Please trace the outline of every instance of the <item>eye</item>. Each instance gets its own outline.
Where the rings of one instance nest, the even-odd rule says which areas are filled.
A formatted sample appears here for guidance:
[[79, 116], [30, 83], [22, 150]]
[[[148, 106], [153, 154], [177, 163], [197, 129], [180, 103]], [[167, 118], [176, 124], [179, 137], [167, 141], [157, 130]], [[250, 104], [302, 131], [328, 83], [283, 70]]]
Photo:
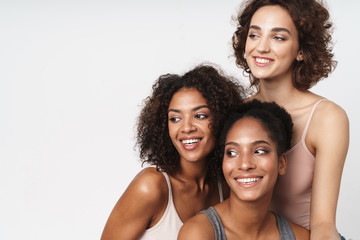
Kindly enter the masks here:
[[284, 37], [278, 36], [274, 36], [274, 39], [280, 41], [285, 41], [286, 39]]
[[174, 116], [172, 117], [170, 117], [169, 120], [170, 122], [175, 123], [180, 121], [182, 119], [180, 117]]
[[268, 151], [265, 149], [256, 149], [255, 152], [255, 154], [265, 154], [269, 152], [270, 151]]
[[232, 150], [227, 150], [226, 152], [226, 156], [230, 157], [231, 158], [238, 156], [237, 155], [236, 151]]
[[201, 113], [195, 115], [196, 120], [197, 119], [207, 119], [208, 117], [208, 115], [204, 114], [199, 114]]
[[253, 33], [249, 33], [248, 37], [252, 39], [254, 39], [258, 37], [258, 35]]

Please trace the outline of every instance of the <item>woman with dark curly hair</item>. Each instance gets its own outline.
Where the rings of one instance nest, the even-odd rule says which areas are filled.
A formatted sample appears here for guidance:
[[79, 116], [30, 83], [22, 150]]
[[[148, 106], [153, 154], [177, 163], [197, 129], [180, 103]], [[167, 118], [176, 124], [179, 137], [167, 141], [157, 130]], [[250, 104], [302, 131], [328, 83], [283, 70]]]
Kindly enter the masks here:
[[153, 93], [145, 101], [145, 105], [140, 114], [138, 122], [137, 144], [139, 148], [142, 162], [155, 166], [144, 169], [136, 176], [115, 206], [110, 216], [103, 232], [102, 239], [176, 239], [183, 222], [200, 211], [218, 203], [228, 196], [229, 191], [221, 173], [221, 151], [216, 147], [222, 125], [230, 113], [241, 106], [244, 93], [243, 88], [234, 80], [220, 73], [213, 67], [205, 65], [197, 67], [181, 76], [170, 74], [160, 76], [153, 86]]
[[349, 125], [347, 116], [344, 110], [334, 103], [309, 91], [312, 86], [325, 77], [335, 68], [337, 62], [333, 60], [331, 37], [332, 24], [329, 20], [329, 12], [320, 1], [312, 0], [253, 0], [247, 2], [237, 18], [238, 25], [232, 39], [236, 58], [236, 64], [243, 69], [249, 75], [251, 86], [255, 88], [255, 94], [249, 98], [263, 101], [274, 101], [284, 108], [291, 114], [294, 124], [294, 132], [292, 140], [292, 148], [287, 152], [288, 164], [288, 171], [284, 176], [280, 176], [274, 191], [272, 206], [273, 210], [287, 217], [294, 222], [311, 229], [311, 239], [339, 239], [336, 227], [336, 210], [342, 172], [349, 144]]
[[240, 110], [230, 116], [225, 125], [222, 133], [220, 143], [223, 150], [223, 168], [224, 176], [230, 188], [230, 197], [224, 201], [202, 212], [189, 220], [184, 224], [179, 233], [179, 240], [186, 239], [222, 240], [231, 239], [281, 239], [292, 240], [299, 239], [304, 240], [309, 238], [309, 231], [305, 228], [286, 220], [285, 218], [269, 210], [272, 193], [278, 176], [286, 174], [286, 151], [290, 149], [293, 123], [289, 114], [275, 103], [262, 102], [254, 100], [244, 104]]

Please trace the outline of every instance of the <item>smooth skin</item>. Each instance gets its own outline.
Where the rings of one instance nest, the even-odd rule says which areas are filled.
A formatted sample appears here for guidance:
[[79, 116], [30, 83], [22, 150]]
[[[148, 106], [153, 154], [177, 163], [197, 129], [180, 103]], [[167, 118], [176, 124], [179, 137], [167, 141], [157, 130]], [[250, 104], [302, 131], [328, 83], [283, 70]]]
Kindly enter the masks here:
[[[274, 101], [287, 110], [292, 117], [294, 124], [294, 132], [292, 142], [292, 146], [299, 142], [307, 120], [314, 103], [324, 98], [309, 91], [300, 91], [293, 86], [291, 75], [292, 71], [291, 64], [294, 60], [302, 62], [302, 54], [299, 47], [297, 30], [288, 12], [279, 6], [264, 6], [254, 13], [250, 24], [251, 26], [246, 44], [246, 58], [253, 75], [260, 79], [260, 87], [258, 92], [250, 98], [269, 102]], [[336, 211], [342, 173], [349, 143], [349, 123], [347, 115], [343, 109], [331, 101], [324, 101], [318, 105], [312, 119], [305, 139], [306, 145], [315, 158], [314, 175], [312, 190], [310, 226], [312, 240], [323, 240], [340, 239], [336, 227]]]
[[[218, 188], [216, 182], [207, 178], [206, 157], [212, 150], [215, 144], [213, 136], [209, 127], [211, 120], [211, 113], [207, 105], [206, 101], [198, 90], [192, 89], [181, 89], [175, 93], [170, 103], [168, 116], [169, 130], [169, 134], [180, 155], [181, 171], [173, 176], [169, 175], [175, 207], [180, 218], [183, 222], [202, 210], [214, 205], [220, 201]], [[158, 171], [155, 168], [151, 167], [143, 170], [135, 177], [117, 203], [109, 217], [103, 232], [101, 239], [104, 240], [127, 239], [137, 239], [142, 236], [145, 231], [157, 224], [164, 214], [168, 201], [168, 196], [169, 192], [166, 180], [162, 173]], [[194, 144], [184, 145], [181, 141], [185, 139], [196, 139], [201, 140]], [[222, 186], [226, 189], [226, 183]]]
[[[286, 167], [286, 158], [285, 154], [277, 155], [277, 145], [269, 136], [268, 131], [259, 120], [252, 118], [245, 118], [237, 121], [229, 131], [226, 139], [225, 152], [223, 162], [223, 170], [225, 178], [231, 190], [229, 198], [223, 202], [216, 205], [215, 208], [219, 215], [224, 227], [227, 240], [238, 239], [249, 239], [253, 240], [272, 239], [280, 239], [280, 234], [277, 225], [275, 215], [269, 211], [269, 207], [274, 186], [278, 175], [285, 175]], [[192, 239], [205, 239], [210, 240], [215, 239], [214, 231], [212, 226], [205, 214], [198, 214], [185, 223], [181, 229], [178, 238], [179, 240]], [[309, 239], [309, 230], [290, 222], [290, 224], [294, 232], [296, 239]], [[249, 178], [254, 178], [258, 181], [248, 183], [244, 183], [240, 180], [245, 180]]]

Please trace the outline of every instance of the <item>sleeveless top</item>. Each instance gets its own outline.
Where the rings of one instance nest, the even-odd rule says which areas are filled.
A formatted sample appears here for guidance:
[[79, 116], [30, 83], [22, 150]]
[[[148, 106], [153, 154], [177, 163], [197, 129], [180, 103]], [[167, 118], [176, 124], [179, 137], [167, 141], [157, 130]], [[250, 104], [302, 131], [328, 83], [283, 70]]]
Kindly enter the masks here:
[[[171, 184], [170, 180], [166, 172], [162, 172], [167, 182], [168, 187], [169, 191], [168, 198], [168, 203], [165, 211], [161, 219], [152, 227], [146, 230], [140, 239], [143, 240], [172, 240], [172, 239], [176, 240], [181, 227], [182, 227], [183, 223], [178, 214], [174, 205], [173, 200]], [[220, 199], [221, 203], [223, 200], [223, 195], [221, 182], [222, 181], [218, 180], [218, 187]]]
[[[215, 235], [215, 240], [226, 240], [226, 237], [224, 228], [221, 220], [216, 210], [212, 207], [211, 207], [206, 210], [199, 212], [203, 213], [207, 216], [213, 227]], [[295, 240], [295, 236], [293, 231], [287, 220], [283, 217], [275, 213], [274, 214], [276, 217], [277, 225], [279, 230], [280, 236], [280, 240]]]
[[278, 177], [277, 182], [275, 186], [271, 205], [271, 209], [281, 215], [284, 216], [293, 222], [309, 229], [310, 215], [310, 207], [315, 158], [306, 146], [305, 139], [313, 114], [319, 104], [328, 99], [321, 99], [315, 103], [311, 111], [302, 134], [301, 140], [288, 151], [286, 152], [287, 162], [287, 169], [286, 174]]

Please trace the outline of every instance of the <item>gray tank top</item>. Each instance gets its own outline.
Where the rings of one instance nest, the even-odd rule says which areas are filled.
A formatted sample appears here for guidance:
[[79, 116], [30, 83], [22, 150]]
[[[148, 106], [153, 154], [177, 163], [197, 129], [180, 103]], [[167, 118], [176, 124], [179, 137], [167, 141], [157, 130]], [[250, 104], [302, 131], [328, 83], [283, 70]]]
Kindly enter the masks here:
[[[215, 239], [218, 240], [226, 240], [226, 237], [223, 225], [219, 216], [215, 209], [212, 207], [209, 208], [199, 213], [204, 213], [208, 218], [212, 225], [215, 233]], [[295, 236], [292, 229], [287, 220], [283, 217], [275, 213], [274, 214], [276, 217], [278, 227], [280, 234], [280, 240], [295, 240]]]

